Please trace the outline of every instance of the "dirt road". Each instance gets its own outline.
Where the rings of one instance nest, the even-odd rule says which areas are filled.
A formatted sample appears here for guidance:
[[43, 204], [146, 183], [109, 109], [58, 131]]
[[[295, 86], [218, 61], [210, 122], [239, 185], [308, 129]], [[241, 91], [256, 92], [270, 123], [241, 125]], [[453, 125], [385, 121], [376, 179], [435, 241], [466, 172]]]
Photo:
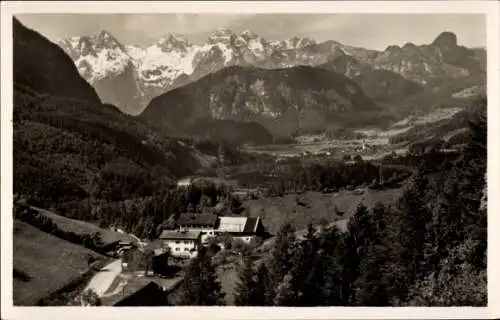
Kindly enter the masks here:
[[120, 274], [122, 269], [121, 264], [121, 260], [117, 259], [105, 266], [96, 274], [94, 276], [90, 281], [85, 289], [85, 290], [90, 289], [94, 291], [101, 298], [111, 285], [114, 279]]

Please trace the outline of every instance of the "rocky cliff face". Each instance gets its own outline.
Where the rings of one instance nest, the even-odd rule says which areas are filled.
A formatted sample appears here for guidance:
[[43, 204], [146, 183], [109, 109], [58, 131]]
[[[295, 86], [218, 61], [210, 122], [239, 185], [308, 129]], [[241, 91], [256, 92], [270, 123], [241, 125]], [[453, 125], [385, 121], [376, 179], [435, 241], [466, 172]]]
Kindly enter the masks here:
[[315, 130], [344, 123], [354, 116], [361, 124], [363, 119], [374, 115], [379, 109], [363, 92], [356, 83], [343, 75], [322, 69], [303, 66], [276, 70], [269, 70], [252, 67], [235, 67], [226, 68], [216, 73], [208, 75], [197, 81], [159, 96], [153, 100], [141, 115], [141, 117], [172, 130], [182, 130], [198, 119], [214, 120], [212, 119], [256, 122], [262, 125], [275, 136], [288, 136], [296, 131]]
[[481, 68], [480, 61], [476, 58], [473, 50], [458, 45], [456, 35], [449, 32], [442, 32], [431, 44], [418, 46], [408, 43], [402, 47], [396, 46], [391, 46], [376, 56], [373, 60], [369, 61], [375, 68], [393, 71], [400, 74], [406, 78], [426, 85], [430, 81], [441, 78], [456, 77], [475, 75], [481, 72]]
[[340, 73], [354, 80], [369, 97], [376, 101], [384, 101], [393, 100], [420, 92], [425, 88], [416, 82], [407, 79], [397, 73], [382, 69], [376, 69], [369, 64], [358, 61], [354, 57], [341, 53], [336, 57], [323, 64], [319, 65], [320, 68]]

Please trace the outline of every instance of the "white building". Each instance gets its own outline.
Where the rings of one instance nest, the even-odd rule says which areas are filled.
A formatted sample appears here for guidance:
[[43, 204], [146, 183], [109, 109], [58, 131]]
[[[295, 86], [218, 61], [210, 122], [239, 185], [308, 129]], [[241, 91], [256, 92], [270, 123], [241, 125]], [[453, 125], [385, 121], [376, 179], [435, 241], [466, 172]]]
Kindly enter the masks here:
[[264, 228], [260, 217], [219, 217], [219, 225], [217, 229], [217, 233], [229, 233], [232, 237], [240, 239], [247, 243], [248, 243], [257, 236], [264, 232]]
[[196, 257], [199, 248], [201, 244], [201, 231], [192, 231], [170, 230], [164, 230], [159, 237], [162, 242], [164, 247], [169, 247], [171, 251], [172, 256], [181, 257], [192, 258]]
[[178, 179], [177, 186], [179, 188], [186, 188], [192, 185], [193, 181], [193, 177], [186, 177], [179, 180]]

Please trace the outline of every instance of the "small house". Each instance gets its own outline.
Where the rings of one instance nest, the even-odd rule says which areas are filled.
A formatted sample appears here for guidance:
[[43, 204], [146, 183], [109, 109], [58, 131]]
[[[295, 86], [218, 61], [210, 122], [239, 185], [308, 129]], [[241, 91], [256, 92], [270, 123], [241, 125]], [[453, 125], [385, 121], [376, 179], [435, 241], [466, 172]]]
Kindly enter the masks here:
[[196, 257], [198, 249], [201, 244], [201, 231], [181, 230], [164, 230], [161, 234], [159, 238], [163, 243], [165, 247], [169, 247], [171, 251], [171, 255], [177, 257], [193, 258]]
[[177, 186], [179, 188], [186, 188], [192, 185], [193, 183], [193, 177], [186, 177], [179, 180], [178, 179]]
[[263, 235], [265, 231], [260, 217], [220, 217], [219, 225], [217, 231], [219, 233], [226, 233], [230, 235], [234, 238], [238, 238], [242, 240], [247, 243], [251, 242], [255, 237]]

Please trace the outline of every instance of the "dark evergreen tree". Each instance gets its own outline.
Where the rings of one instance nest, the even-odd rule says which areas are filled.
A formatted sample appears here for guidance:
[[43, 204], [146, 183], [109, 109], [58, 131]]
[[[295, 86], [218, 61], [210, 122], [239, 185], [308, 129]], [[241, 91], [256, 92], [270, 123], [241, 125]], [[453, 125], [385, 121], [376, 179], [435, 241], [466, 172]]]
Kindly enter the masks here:
[[193, 258], [187, 268], [177, 304], [181, 305], [204, 306], [224, 305], [224, 295], [214, 267], [209, 256], [208, 256], [205, 247], [200, 247], [197, 257]]
[[292, 306], [297, 306], [297, 301], [296, 292], [293, 288], [293, 282], [294, 280], [292, 275], [288, 273], [282, 279], [278, 284], [275, 290], [276, 294], [274, 300], [274, 305], [279, 306], [291, 307]]
[[149, 272], [149, 270], [152, 270], [154, 273], [154, 256], [155, 258], [154, 251], [152, 250], [146, 250], [143, 254], [143, 261], [142, 263], [144, 267], [144, 275], [147, 276]]
[[269, 306], [273, 305], [275, 293], [271, 279], [269, 270], [265, 263], [260, 263], [256, 271], [256, 290], [255, 288], [256, 296], [256, 300], [255, 305], [260, 306]]
[[[315, 273], [311, 281], [313, 285], [310, 289], [316, 291], [316, 305], [325, 306], [339, 306], [346, 305], [348, 301], [344, 298], [343, 285], [343, 271], [342, 258], [345, 252], [345, 245], [342, 237], [337, 228], [333, 227], [325, 230], [318, 237], [318, 250], [316, 254], [316, 262]], [[318, 287], [315, 289], [314, 286]]]
[[295, 230], [290, 223], [285, 223], [281, 228], [276, 237], [275, 243], [271, 255], [271, 259], [269, 268], [271, 281], [274, 287], [276, 288], [278, 284], [282, 282], [283, 278], [290, 270], [292, 266], [292, 260], [296, 244]]
[[400, 300], [406, 300], [407, 290], [416, 280], [419, 276], [420, 272], [427, 272], [433, 262], [431, 254], [424, 264], [424, 252], [428, 236], [426, 234], [433, 231], [431, 209], [429, 205], [430, 198], [426, 196], [428, 190], [432, 190], [424, 173], [424, 168], [419, 168], [413, 178], [413, 182], [410, 188], [404, 193], [399, 202], [398, 208], [399, 216], [399, 221], [395, 221], [399, 227], [399, 242], [397, 242], [397, 247], [392, 248], [392, 255], [396, 260], [394, 265], [398, 271], [393, 277], [393, 290]]
[[291, 276], [291, 288], [294, 292], [295, 302], [296, 306], [314, 306], [318, 301], [322, 299], [321, 295], [322, 291], [321, 289], [324, 284], [318, 277], [320, 274], [323, 275], [322, 265], [319, 263], [317, 253], [319, 249], [319, 245], [318, 240], [315, 236], [315, 230], [311, 224], [309, 224], [305, 238], [301, 240], [294, 251], [289, 272]]
[[235, 305], [240, 306], [259, 306], [259, 303], [261, 303], [261, 297], [257, 296], [260, 294], [257, 290], [257, 281], [254, 269], [253, 268], [253, 262], [250, 258], [245, 258], [244, 263], [240, 266], [239, 275], [239, 280], [235, 286]]
[[363, 225], [366, 229], [371, 231], [369, 239], [365, 239], [362, 246], [359, 251], [359, 270], [357, 279], [355, 280], [354, 287], [356, 288], [355, 299], [356, 305], [363, 306], [388, 306], [390, 299], [387, 280], [387, 265], [390, 259], [388, 249], [390, 245], [386, 240], [388, 235], [386, 231], [386, 218], [387, 210], [382, 204], [376, 203], [370, 214], [371, 218], [364, 221], [368, 224]]

